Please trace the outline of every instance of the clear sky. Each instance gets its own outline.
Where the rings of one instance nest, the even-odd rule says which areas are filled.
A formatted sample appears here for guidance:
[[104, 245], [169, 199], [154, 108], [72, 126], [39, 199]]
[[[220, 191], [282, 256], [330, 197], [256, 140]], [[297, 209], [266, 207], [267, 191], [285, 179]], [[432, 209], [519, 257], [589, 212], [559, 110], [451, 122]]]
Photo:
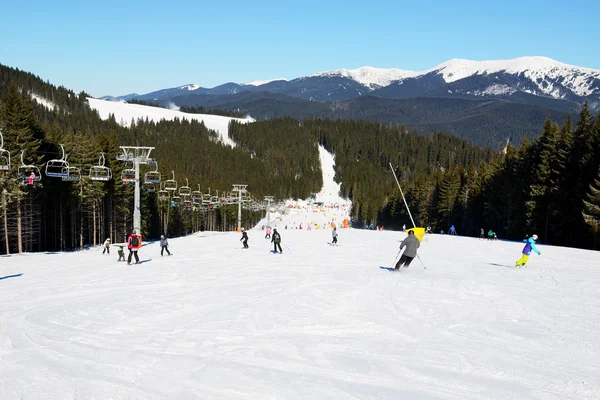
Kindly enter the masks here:
[[282, 78], [291, 79], [327, 70], [343, 68], [353, 69], [363, 66], [424, 70], [453, 58], [466, 58], [475, 60], [506, 59], [529, 55], [546, 56], [569, 64], [600, 69], [600, 1], [526, 0], [383, 1], [273, 0], [186, 1], [84, 1], [15, 1], [5, 0], [0, 7], [0, 63], [31, 72], [52, 83], [78, 91], [84, 90], [95, 96], [140, 93], [191, 83], [211, 87], [228, 82], [244, 83], [252, 80]]

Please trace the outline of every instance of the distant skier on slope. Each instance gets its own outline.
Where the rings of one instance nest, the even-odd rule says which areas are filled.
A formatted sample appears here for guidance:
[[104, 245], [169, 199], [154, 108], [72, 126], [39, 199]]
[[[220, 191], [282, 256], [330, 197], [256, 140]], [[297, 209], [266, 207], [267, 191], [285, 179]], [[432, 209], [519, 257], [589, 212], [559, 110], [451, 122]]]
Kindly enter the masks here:
[[246, 231], [242, 227], [242, 236], [240, 240], [241, 241], [243, 241], [243, 245], [245, 249], [249, 248], [248, 244], [247, 243], [249, 239]]
[[414, 234], [413, 230], [408, 230], [408, 236], [403, 241], [400, 246], [400, 250], [405, 248], [404, 252], [397, 263], [395, 267], [396, 272], [399, 268], [403, 266], [407, 268], [417, 254], [417, 250], [420, 246], [420, 243], [418, 239]]
[[336, 245], [337, 243], [337, 235], [338, 237], [337, 231], [335, 226], [332, 231], [332, 245]]
[[279, 248], [279, 252], [282, 253], [282, 249], [280, 244], [281, 240], [281, 237], [276, 228], [273, 231], [272, 238], [271, 242], [274, 243], [274, 253], [277, 253], [277, 249]]
[[163, 235], [161, 235], [160, 241], [161, 251], [161, 255], [162, 257], [164, 252], [166, 249], [166, 251], [170, 257], [171, 254], [168, 248], [168, 239]]
[[103, 245], [104, 247], [102, 255], [103, 254], [108, 253], [109, 256], [110, 254], [110, 246], [111, 242], [110, 238], [107, 238], [104, 243]]
[[452, 235], [456, 235], [456, 230], [453, 224], [449, 229], [449, 234]]
[[539, 256], [541, 253], [534, 244], [538, 238], [538, 236], [534, 234], [529, 238], [522, 241], [527, 243], [526, 244], [522, 251], [522, 256], [516, 263], [515, 267], [525, 267], [530, 255], [532, 251], [536, 252]]
[[266, 227], [266, 232], [265, 239], [267, 238], [271, 238], [271, 227], [269, 226]]

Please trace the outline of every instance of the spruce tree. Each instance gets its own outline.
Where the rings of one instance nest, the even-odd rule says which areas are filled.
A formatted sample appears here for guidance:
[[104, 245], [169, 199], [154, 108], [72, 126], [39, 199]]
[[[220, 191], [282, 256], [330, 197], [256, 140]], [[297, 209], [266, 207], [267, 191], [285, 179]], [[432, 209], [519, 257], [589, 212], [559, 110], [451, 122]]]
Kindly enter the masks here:
[[582, 214], [585, 221], [592, 231], [594, 236], [594, 249], [598, 249], [598, 235], [600, 231], [600, 170], [599, 168], [597, 177], [592, 185], [590, 185], [586, 200], [584, 200], [584, 210]]

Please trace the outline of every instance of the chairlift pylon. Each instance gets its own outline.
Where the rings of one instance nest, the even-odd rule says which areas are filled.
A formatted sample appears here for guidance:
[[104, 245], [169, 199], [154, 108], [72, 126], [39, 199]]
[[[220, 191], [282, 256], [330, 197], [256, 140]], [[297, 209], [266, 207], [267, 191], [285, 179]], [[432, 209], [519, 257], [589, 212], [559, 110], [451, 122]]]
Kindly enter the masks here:
[[[22, 150], [21, 155], [21, 163], [22, 165], [18, 167], [18, 180], [19, 184], [24, 185], [32, 185], [37, 182], [41, 181], [41, 173], [38, 167], [34, 165], [26, 165], [24, 162], [24, 150]], [[33, 173], [33, 177], [31, 176]]]
[[170, 191], [174, 191], [177, 190], [177, 183], [175, 179], [174, 171], [172, 171], [172, 179], [169, 179], [164, 182], [164, 187], [163, 185], [164, 190]]
[[64, 145], [60, 144], [61, 149], [62, 151], [62, 155], [61, 159], [54, 159], [47, 161], [45, 171], [47, 176], [52, 177], [65, 178], [69, 178], [69, 164], [65, 155]]
[[108, 167], [105, 166], [105, 157], [103, 152], [99, 158], [99, 162], [97, 166], [91, 166], [89, 173], [89, 178], [94, 181], [109, 181], [112, 177], [112, 170]]
[[12, 167], [10, 161], [10, 153], [9, 151], [4, 149], [3, 146], [3, 136], [1, 130], [0, 132], [0, 171], [7, 171], [11, 169]]

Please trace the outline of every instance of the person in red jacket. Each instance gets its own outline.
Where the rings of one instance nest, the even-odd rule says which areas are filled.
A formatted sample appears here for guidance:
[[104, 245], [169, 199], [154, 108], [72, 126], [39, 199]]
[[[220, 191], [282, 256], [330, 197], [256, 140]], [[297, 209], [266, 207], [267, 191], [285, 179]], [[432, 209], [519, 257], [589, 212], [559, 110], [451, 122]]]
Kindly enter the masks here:
[[128, 239], [128, 247], [129, 251], [128, 260], [128, 265], [130, 265], [132, 260], [132, 255], [134, 255], [136, 260], [135, 264], [139, 264], [138, 249], [140, 244], [140, 240], [138, 236], [137, 235], [135, 230], [134, 229]]

